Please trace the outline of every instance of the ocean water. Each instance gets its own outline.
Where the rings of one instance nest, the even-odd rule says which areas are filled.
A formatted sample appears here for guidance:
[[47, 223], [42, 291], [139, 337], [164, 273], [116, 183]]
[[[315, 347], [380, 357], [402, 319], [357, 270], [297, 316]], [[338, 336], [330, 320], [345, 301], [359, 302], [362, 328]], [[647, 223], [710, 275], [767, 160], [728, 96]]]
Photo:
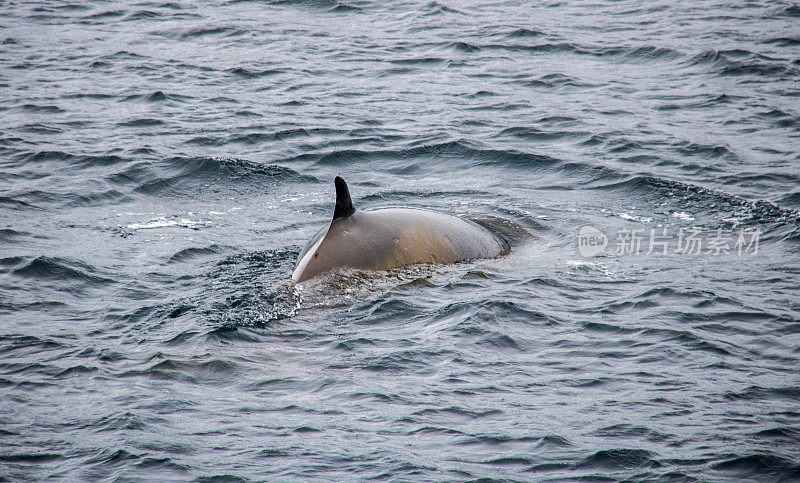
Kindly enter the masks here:
[[[800, 480], [800, 4], [776, 1], [371, 1], [367, 0], [197, 1], [140, 0], [107, 2], [0, 2], [0, 480], [365, 480], [589, 480], [722, 481]], [[348, 180], [356, 209], [396, 205], [431, 209], [518, 227], [527, 235], [506, 257], [444, 266], [416, 266], [385, 273], [340, 273], [297, 288], [289, 280], [298, 252], [332, 216], [335, 175]], [[589, 226], [606, 247], [579, 245], [580, 228]]]

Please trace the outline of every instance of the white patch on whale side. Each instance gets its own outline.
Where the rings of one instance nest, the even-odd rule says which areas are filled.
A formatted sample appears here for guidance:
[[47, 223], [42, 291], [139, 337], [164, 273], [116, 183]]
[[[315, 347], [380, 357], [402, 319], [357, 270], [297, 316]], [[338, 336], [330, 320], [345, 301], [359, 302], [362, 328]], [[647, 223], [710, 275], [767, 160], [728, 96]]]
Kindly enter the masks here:
[[297, 283], [301, 275], [316, 253], [319, 246], [325, 238], [323, 235], [306, 253], [302, 260], [298, 263], [296, 268], [292, 275], [292, 280]]

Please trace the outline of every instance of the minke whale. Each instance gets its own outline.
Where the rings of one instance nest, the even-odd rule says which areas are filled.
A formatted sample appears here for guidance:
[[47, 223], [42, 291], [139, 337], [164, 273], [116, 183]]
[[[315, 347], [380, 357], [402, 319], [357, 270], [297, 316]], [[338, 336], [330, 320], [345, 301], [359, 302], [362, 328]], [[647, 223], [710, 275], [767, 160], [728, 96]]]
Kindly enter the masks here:
[[415, 264], [426, 263], [444, 264], [473, 259], [492, 258], [507, 254], [511, 248], [506, 241], [477, 223], [454, 216], [422, 209], [400, 208], [386, 208], [370, 210], [356, 210], [353, 205], [347, 184], [342, 178], [337, 176], [334, 181], [336, 192], [336, 200], [333, 218], [329, 226], [318, 233], [299, 254], [292, 280], [299, 283], [337, 269], [349, 269], [379, 271]]

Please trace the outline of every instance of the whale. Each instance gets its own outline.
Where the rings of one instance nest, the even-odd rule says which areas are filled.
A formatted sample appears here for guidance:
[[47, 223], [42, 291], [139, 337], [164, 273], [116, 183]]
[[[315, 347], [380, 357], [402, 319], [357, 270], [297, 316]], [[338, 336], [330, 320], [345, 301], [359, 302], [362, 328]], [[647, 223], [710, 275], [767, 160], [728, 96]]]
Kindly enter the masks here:
[[358, 210], [354, 208], [347, 183], [337, 175], [334, 180], [336, 199], [332, 221], [312, 238], [299, 254], [291, 279], [298, 284], [324, 274], [343, 269], [352, 269], [360, 271], [383, 271], [415, 264], [444, 264], [477, 259], [495, 258], [508, 253], [511, 247], [504, 239], [481, 225], [461, 217], [424, 209], [391, 207], [368, 210]]

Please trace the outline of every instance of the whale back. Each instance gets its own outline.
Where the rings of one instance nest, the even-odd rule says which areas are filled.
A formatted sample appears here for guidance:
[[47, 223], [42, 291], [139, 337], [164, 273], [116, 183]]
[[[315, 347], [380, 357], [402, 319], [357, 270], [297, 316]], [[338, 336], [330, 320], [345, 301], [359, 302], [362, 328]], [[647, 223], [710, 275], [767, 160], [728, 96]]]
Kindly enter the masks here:
[[387, 208], [368, 211], [355, 211], [348, 216], [334, 219], [323, 236], [313, 240], [301, 255], [292, 278], [298, 283], [338, 268], [348, 268], [362, 270], [386, 270], [407, 265], [423, 263], [451, 263], [464, 260], [497, 257], [508, 252], [509, 246], [500, 238], [481, 226], [462, 218], [426, 210], [405, 208]]

